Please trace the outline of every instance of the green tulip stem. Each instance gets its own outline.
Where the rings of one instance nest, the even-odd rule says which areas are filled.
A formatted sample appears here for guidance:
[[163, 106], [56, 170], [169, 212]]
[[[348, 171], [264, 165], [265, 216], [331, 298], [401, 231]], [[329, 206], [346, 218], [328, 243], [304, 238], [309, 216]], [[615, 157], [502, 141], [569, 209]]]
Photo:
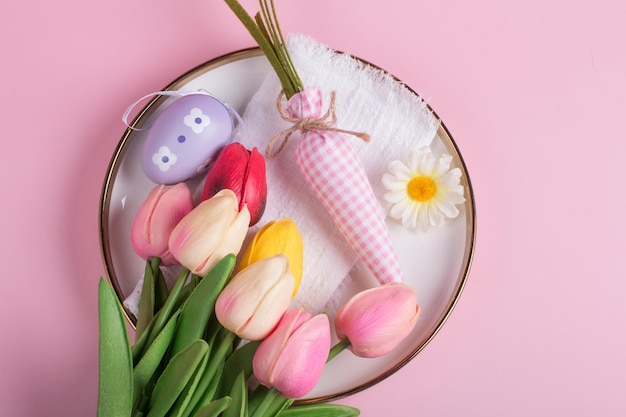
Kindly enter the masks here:
[[351, 345], [351, 343], [348, 338], [344, 338], [344, 339], [340, 341], [330, 349], [327, 361], [328, 362], [330, 361], [340, 353]]
[[262, 9], [262, 13], [257, 13], [254, 18], [248, 14], [241, 4], [236, 0], [225, 0], [226, 3], [249, 32], [267, 58], [278, 77], [286, 97], [289, 98], [303, 90], [302, 82], [296, 71], [286, 46], [277, 19], [276, 13], [274, 7], [273, 0], [260, 0], [260, 5]]
[[273, 401], [277, 398], [281, 396], [279, 392], [274, 388], [272, 388], [255, 391], [256, 395], [262, 394], [262, 398], [256, 407], [252, 410], [250, 410], [250, 417], [262, 417], [267, 415], [267, 411], [270, 407]]

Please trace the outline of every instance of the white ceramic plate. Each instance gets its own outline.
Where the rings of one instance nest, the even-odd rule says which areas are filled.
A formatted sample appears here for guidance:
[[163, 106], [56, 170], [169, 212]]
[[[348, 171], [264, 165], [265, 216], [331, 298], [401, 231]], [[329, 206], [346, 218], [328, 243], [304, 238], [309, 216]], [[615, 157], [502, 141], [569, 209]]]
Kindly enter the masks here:
[[[313, 402], [334, 400], [364, 389], [389, 376], [417, 355], [437, 333], [447, 319], [458, 299], [468, 276], [475, 242], [475, 209], [472, 189], [464, 162], [443, 122], [431, 147], [445, 151], [454, 157], [454, 165], [461, 169], [466, 201], [458, 218], [447, 223], [445, 227], [422, 234], [409, 233], [395, 222], [388, 223], [406, 280], [417, 290], [422, 314], [413, 332], [399, 347], [385, 357], [374, 359], [359, 359], [346, 350], [327, 365], [318, 385], [302, 402]], [[112, 158], [103, 187], [100, 217], [100, 233], [102, 252], [107, 273], [119, 297], [123, 300], [132, 292], [143, 273], [145, 262], [134, 254], [130, 242], [130, 228], [136, 212], [153, 185], [143, 174], [140, 162], [141, 149], [146, 132], [127, 129]], [[251, 48], [226, 55], [207, 62], [183, 75], [164, 89], [169, 90], [188, 90], [205, 89], [226, 102], [242, 114], [249, 100], [261, 84], [270, 67], [258, 48]], [[139, 127], [148, 119], [158, 114], [171, 99], [160, 97], [153, 100], [144, 107], [132, 123]], [[365, 269], [343, 291], [340, 297], [345, 299], [374, 282]]]

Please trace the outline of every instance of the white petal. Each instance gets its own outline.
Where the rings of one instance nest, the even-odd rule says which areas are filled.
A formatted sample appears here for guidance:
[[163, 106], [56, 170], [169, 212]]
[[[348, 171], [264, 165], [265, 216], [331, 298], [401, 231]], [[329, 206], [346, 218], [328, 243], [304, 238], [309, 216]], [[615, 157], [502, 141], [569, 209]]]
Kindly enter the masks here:
[[389, 190], [393, 191], [400, 190], [406, 190], [407, 181], [398, 179], [398, 178], [390, 174], [384, 174], [382, 178], [382, 182], [385, 187]]
[[417, 228], [422, 231], [426, 231], [429, 228], [430, 224], [428, 218], [428, 208], [426, 205], [422, 205], [420, 210], [417, 214]]
[[440, 212], [444, 215], [449, 218], [454, 218], [458, 216], [459, 212], [459, 210], [455, 207], [456, 206], [447, 200], [441, 199], [443, 200], [436, 200], [434, 203], [437, 207]]
[[408, 181], [411, 175], [411, 171], [405, 164], [397, 160], [393, 160], [388, 165], [388, 171], [394, 176], [399, 179], [403, 180]]
[[424, 156], [421, 163], [420, 170], [421, 172], [430, 176], [433, 172], [433, 170], [437, 161], [434, 155], [430, 152], [429, 152], [424, 155]]
[[438, 226], [442, 224], [445, 220], [441, 214], [441, 213], [434, 204], [433, 205], [429, 205], [428, 210], [428, 216], [430, 224], [434, 226]]
[[407, 197], [406, 189], [403, 189], [399, 191], [393, 191], [386, 193], [383, 197], [385, 200], [393, 204], [394, 204], [406, 199]]
[[411, 153], [410, 158], [410, 163], [409, 163], [411, 170], [416, 171], [414, 170], [419, 170], [424, 160], [424, 157], [430, 153], [431, 152], [429, 147], [423, 147]]
[[460, 204], [465, 202], [465, 199], [463, 195], [463, 188], [461, 187], [460, 191], [458, 188], [453, 190], [449, 190], [446, 196], [446, 200], [453, 204]]
[[402, 218], [402, 224], [406, 227], [410, 229], [414, 229], [417, 227], [417, 223], [419, 208], [419, 206], [415, 207], [413, 207], [409, 212], [407, 216]]
[[443, 185], [447, 188], [453, 188], [459, 185], [459, 178], [449, 172], [436, 180], [439, 181], [437, 182]]
[[438, 159], [433, 171], [433, 176], [438, 177], [440, 177], [444, 175], [449, 169], [451, 164], [452, 158], [449, 154], [444, 154]]
[[397, 219], [401, 219], [404, 212], [407, 206], [405, 200], [402, 200], [392, 206], [389, 213], [393, 218]]

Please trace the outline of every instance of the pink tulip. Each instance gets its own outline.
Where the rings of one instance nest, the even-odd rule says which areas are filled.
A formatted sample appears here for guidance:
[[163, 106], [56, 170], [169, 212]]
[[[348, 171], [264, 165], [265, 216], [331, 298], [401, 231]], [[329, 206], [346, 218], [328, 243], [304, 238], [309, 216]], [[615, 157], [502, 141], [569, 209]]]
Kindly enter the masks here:
[[335, 325], [337, 336], [341, 339], [348, 338], [351, 344], [350, 348], [354, 354], [361, 357], [372, 358], [387, 354], [393, 349], [410, 333], [418, 319], [420, 311], [414, 289], [406, 284], [390, 283], [361, 292], [352, 297], [335, 315]]
[[191, 193], [186, 184], [180, 183], [171, 187], [160, 185], [153, 188], [137, 212], [131, 230], [131, 243], [134, 250], [139, 256], [146, 260], [155, 257], [159, 257], [163, 265], [171, 265], [177, 262], [169, 251], [168, 242], [171, 233], [180, 220], [192, 210], [194, 206]]
[[253, 358], [253, 373], [262, 385], [276, 388], [284, 397], [297, 398], [306, 395], [314, 388], [321, 374], [327, 359], [330, 347], [330, 328], [328, 317], [324, 314], [312, 316], [301, 308], [288, 311], [282, 318], [276, 328], [259, 346]]
[[236, 254], [240, 251], [247, 232], [250, 219], [250, 215], [246, 205], [239, 212], [237, 198], [231, 190], [226, 189], [219, 192], [211, 198], [202, 202], [182, 219], [171, 233], [169, 241], [169, 250], [176, 260], [194, 274], [203, 276], [222, 258], [231, 253]]
[[224, 188], [232, 190], [238, 198], [240, 210], [246, 204], [251, 214], [250, 226], [256, 224], [261, 218], [266, 206], [267, 190], [265, 160], [255, 147], [251, 151], [247, 149], [240, 143], [235, 142], [228, 145], [222, 150], [217, 159], [211, 167], [207, 175], [203, 189], [202, 200], [208, 199]]
[[289, 264], [288, 259], [283, 253], [275, 256], [258, 261], [245, 268], [234, 276], [218, 297], [215, 307], [216, 318], [226, 328], [241, 337], [248, 340], [260, 340], [266, 337], [275, 327], [291, 303], [291, 297], [296, 281], [289, 271]]

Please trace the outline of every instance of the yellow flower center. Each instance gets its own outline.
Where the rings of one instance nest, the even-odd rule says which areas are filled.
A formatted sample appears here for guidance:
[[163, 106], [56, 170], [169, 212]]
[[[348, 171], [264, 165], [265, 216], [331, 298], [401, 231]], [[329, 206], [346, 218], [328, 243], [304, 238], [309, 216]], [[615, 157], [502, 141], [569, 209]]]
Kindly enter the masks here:
[[435, 182], [432, 178], [428, 176], [421, 175], [412, 178], [409, 182], [407, 188], [407, 193], [410, 198], [416, 201], [421, 202], [425, 202], [433, 198], [437, 191], [437, 186]]

